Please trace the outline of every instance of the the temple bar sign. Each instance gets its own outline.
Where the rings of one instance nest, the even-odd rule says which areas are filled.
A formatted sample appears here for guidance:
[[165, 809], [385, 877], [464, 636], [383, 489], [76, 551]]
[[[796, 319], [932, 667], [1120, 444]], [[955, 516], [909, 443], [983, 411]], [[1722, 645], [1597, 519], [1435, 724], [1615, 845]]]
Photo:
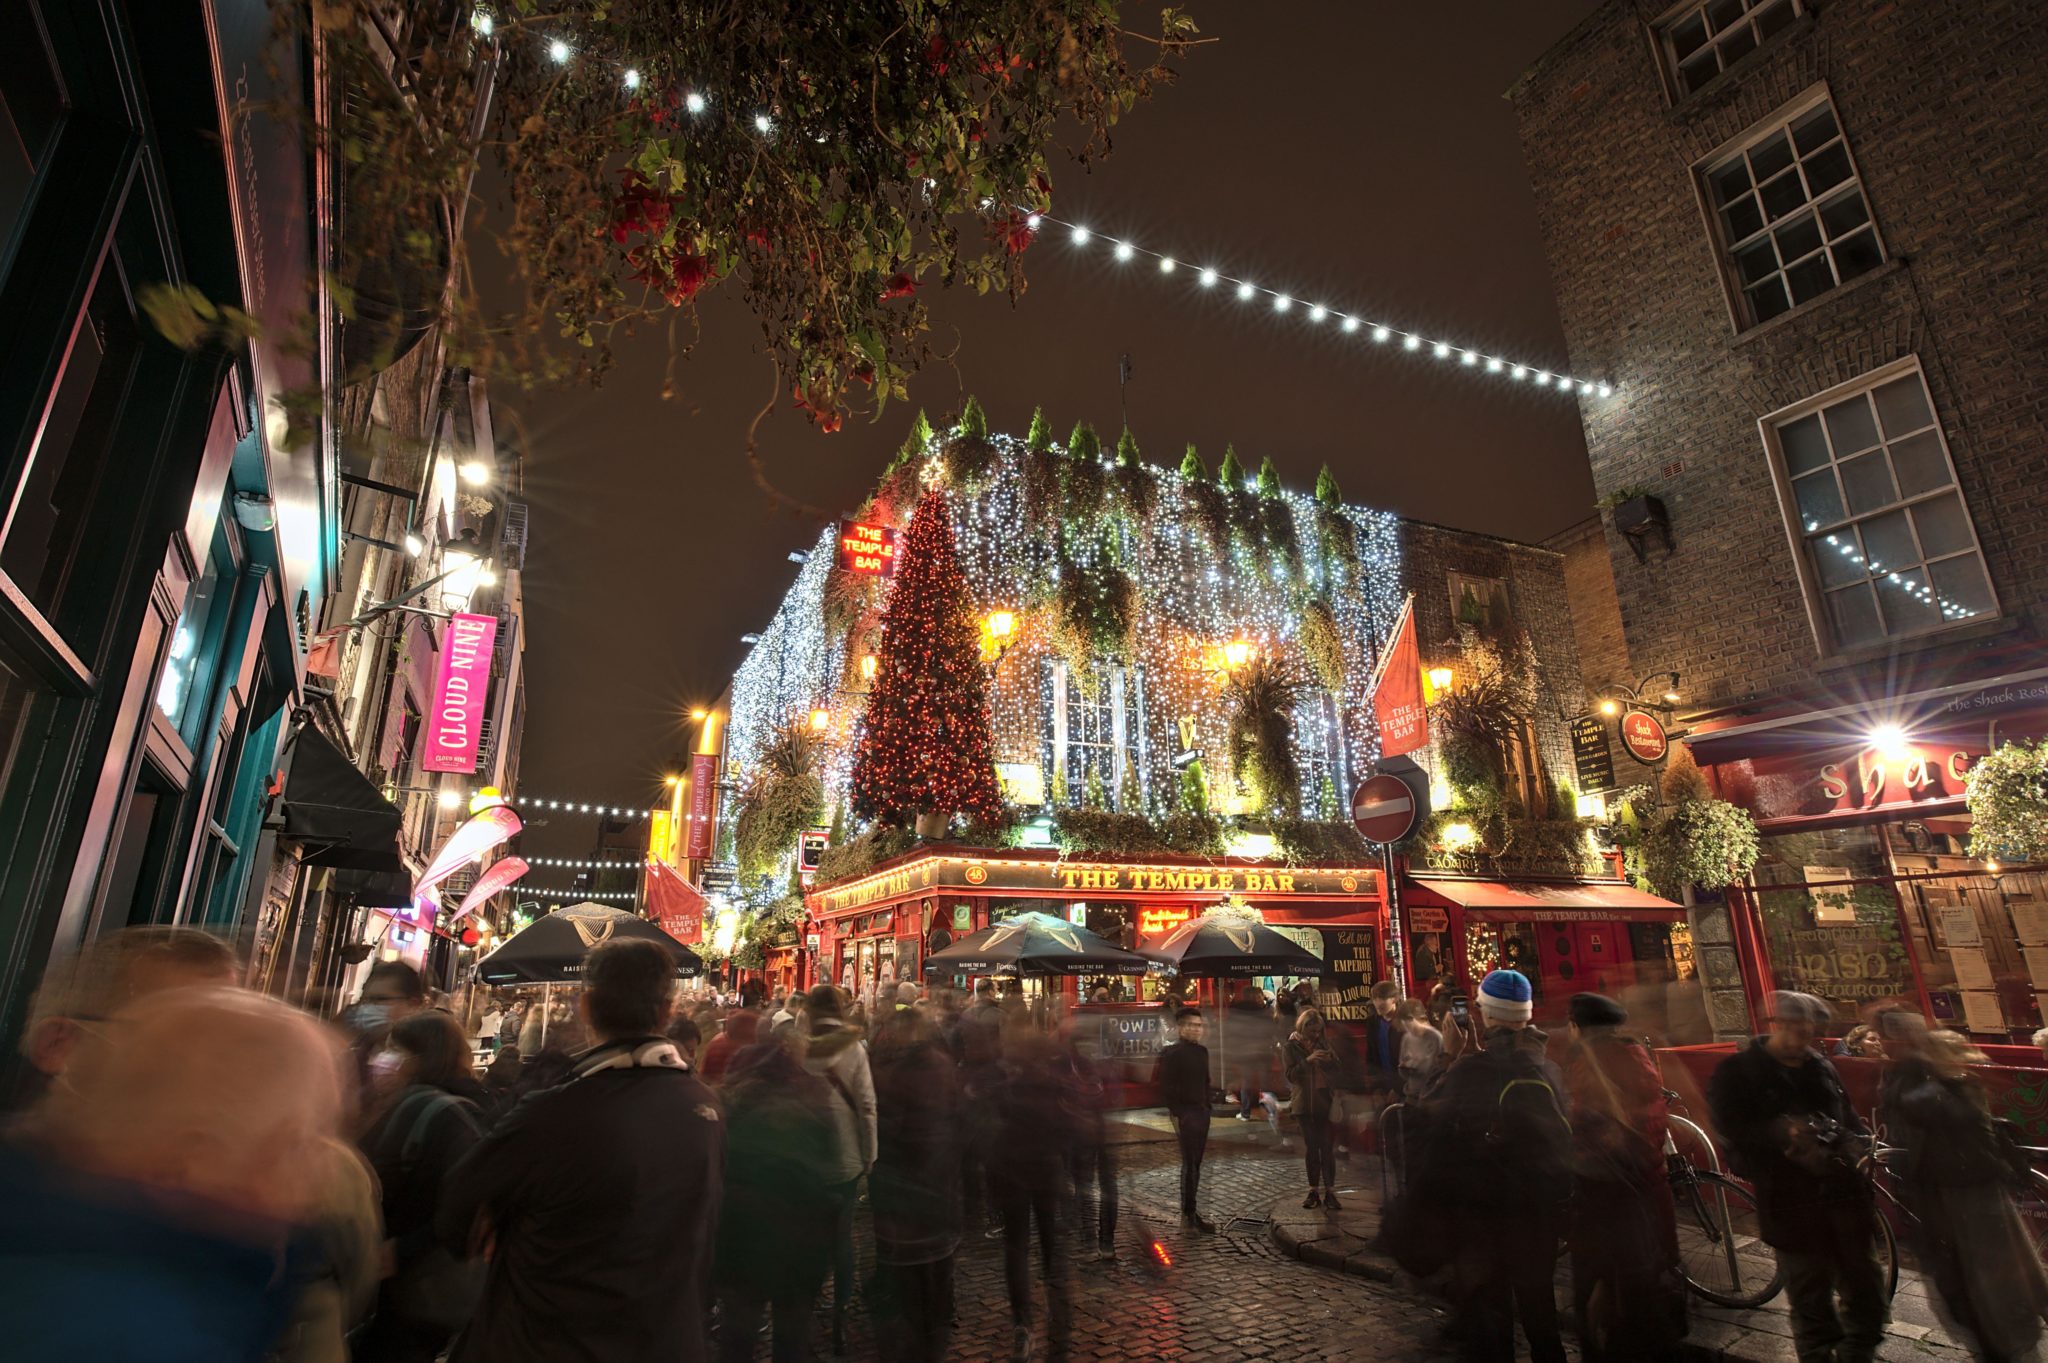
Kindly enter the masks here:
[[893, 528], [869, 525], [851, 521], [841, 521], [839, 525], [838, 566], [848, 572], [887, 577], [893, 576], [896, 564], [897, 531]]
[[1025, 863], [940, 856], [819, 892], [812, 901], [823, 914], [837, 913], [933, 886], [968, 889], [979, 893], [1040, 892], [1090, 898], [1114, 895], [1185, 894], [1208, 896], [1238, 894], [1255, 897], [1373, 897], [1379, 893], [1378, 872], [1369, 868], [1351, 869], [1179, 866], [1067, 861]]

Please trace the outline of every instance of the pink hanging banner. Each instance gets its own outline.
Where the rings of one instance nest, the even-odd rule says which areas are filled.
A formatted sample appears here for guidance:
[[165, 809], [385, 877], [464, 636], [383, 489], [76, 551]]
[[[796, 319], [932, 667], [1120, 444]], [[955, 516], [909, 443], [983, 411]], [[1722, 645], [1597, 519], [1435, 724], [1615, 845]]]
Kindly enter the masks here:
[[490, 849], [516, 836], [522, 831], [523, 823], [518, 814], [507, 804], [484, 809], [461, 826], [450, 837], [415, 885], [414, 893], [417, 897]]
[[462, 901], [453, 919], [458, 921], [486, 903], [496, 894], [504, 890], [523, 877], [529, 870], [528, 863], [518, 856], [510, 856], [497, 861], [483, 871]]
[[451, 618], [442, 647], [427, 726], [422, 768], [431, 772], [473, 774], [476, 770], [497, 625], [496, 617], [458, 613]]

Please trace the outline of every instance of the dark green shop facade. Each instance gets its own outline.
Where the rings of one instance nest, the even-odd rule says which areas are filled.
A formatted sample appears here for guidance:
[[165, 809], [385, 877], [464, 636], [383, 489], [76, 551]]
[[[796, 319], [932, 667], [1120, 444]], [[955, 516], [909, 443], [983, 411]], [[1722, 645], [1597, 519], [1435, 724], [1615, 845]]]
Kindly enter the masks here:
[[47, 962], [125, 924], [187, 922], [235, 936], [249, 891], [267, 793], [301, 683], [306, 637], [336, 562], [335, 460], [326, 435], [285, 445], [275, 399], [327, 361], [289, 357], [273, 345], [185, 351], [161, 339], [142, 306], [152, 284], [189, 284], [210, 299], [238, 301], [276, 336], [313, 300], [326, 238], [311, 210], [317, 168], [296, 136], [253, 118], [224, 135], [230, 103], [275, 94], [263, 55], [271, 16], [260, 0], [15, 0], [0, 8], [0, 580], [0, 1035], [12, 1035]]

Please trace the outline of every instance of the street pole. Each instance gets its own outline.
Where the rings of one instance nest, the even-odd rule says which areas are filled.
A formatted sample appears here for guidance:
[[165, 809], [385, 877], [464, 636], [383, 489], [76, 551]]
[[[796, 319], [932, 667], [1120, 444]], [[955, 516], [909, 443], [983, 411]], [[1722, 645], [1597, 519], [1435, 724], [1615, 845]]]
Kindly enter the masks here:
[[1133, 370], [1130, 353], [1126, 352], [1119, 357], [1119, 389], [1121, 424], [1123, 429], [1129, 429], [1127, 399], [1127, 385], [1133, 375]]
[[1393, 979], [1405, 999], [1408, 993], [1408, 983], [1405, 966], [1405, 954], [1399, 886], [1393, 843], [1381, 844], [1387, 918], [1389, 968]]

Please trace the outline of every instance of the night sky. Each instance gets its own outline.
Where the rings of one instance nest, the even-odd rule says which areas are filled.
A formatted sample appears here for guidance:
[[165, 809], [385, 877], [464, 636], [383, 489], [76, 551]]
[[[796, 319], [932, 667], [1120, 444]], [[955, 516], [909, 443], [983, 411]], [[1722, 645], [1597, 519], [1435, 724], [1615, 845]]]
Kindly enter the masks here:
[[[1025, 256], [1030, 288], [1019, 301], [927, 289], [938, 349], [959, 348], [954, 365], [934, 363], [911, 386], [911, 404], [823, 436], [784, 401], [761, 433], [773, 479], [797, 499], [849, 511], [864, 498], [921, 404], [936, 422], [973, 392], [997, 429], [1020, 434], [1039, 403], [1059, 436], [1084, 417], [1111, 443], [1118, 428], [1118, 356], [1131, 353], [1130, 422], [1150, 463], [1174, 465], [1192, 440], [1213, 469], [1230, 441], [1249, 468], [1270, 453], [1287, 485], [1306, 490], [1327, 460], [1350, 501], [1455, 526], [1537, 541], [1590, 514], [1593, 495], [1574, 401], [1311, 324], [1300, 306], [1284, 316], [1139, 261], [1117, 265], [1101, 236], [1118, 237], [1279, 290], [1548, 368], [1567, 366], [1506, 87], [1599, 0], [1498, 0], [1477, 6], [1190, 4], [1211, 44], [1184, 60], [1181, 79], [1119, 125], [1112, 154], [1088, 170], [1054, 164], [1054, 212], [1099, 233], [1085, 250], [1049, 229]], [[652, 803], [684, 740], [685, 713], [718, 694], [795, 573], [787, 552], [809, 546], [820, 526], [775, 509], [751, 482], [743, 456], [744, 427], [768, 396], [772, 372], [737, 296], [709, 292], [695, 353], [677, 366], [678, 398], [660, 398], [667, 348], [657, 336], [629, 343], [602, 388], [496, 398], [525, 422], [532, 533], [525, 574], [529, 697], [520, 788], [529, 797]], [[534, 813], [528, 855], [588, 855], [592, 821]], [[569, 872], [541, 870], [535, 886], [566, 886]]]

